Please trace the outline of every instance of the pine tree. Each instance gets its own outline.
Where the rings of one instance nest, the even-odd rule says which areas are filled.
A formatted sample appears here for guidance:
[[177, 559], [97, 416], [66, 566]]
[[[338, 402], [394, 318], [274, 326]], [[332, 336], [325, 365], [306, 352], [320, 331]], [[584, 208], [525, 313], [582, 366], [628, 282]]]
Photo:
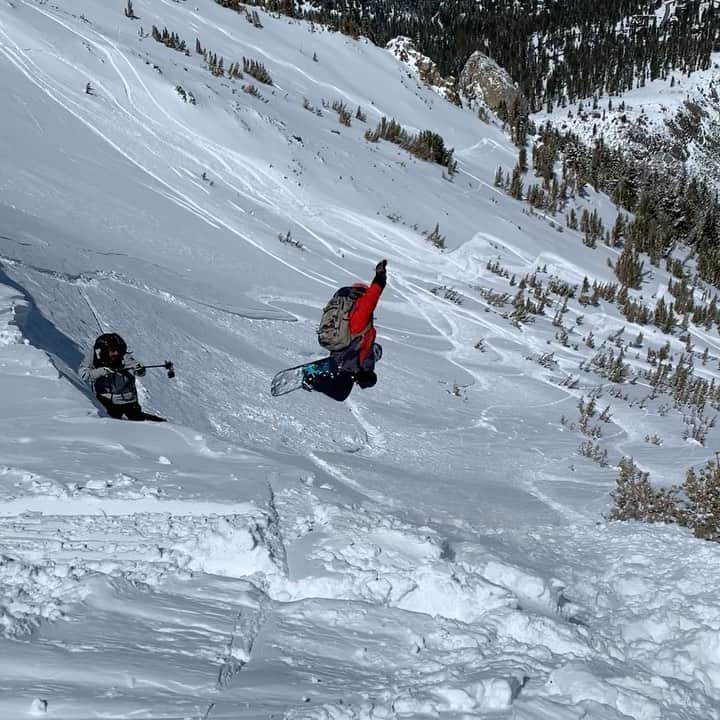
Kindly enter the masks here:
[[527, 167], [527, 151], [524, 145], [519, 149], [518, 165], [522, 172], [526, 172], [528, 168]]
[[672, 521], [677, 516], [677, 512], [673, 493], [655, 489], [651, 486], [648, 473], [640, 470], [634, 463], [632, 459], [623, 457], [618, 464], [620, 470], [615, 489], [610, 493], [615, 504], [608, 516], [610, 520], [643, 520], [649, 522], [665, 522]]
[[683, 488], [687, 497], [686, 512], [686, 523], [693, 528], [696, 536], [709, 539], [714, 539], [720, 536], [720, 467], [717, 461], [709, 461], [697, 475], [692, 467], [687, 473]]
[[521, 170], [518, 164], [513, 169], [509, 192], [510, 196], [516, 199], [522, 199], [523, 191], [523, 185], [521, 177]]

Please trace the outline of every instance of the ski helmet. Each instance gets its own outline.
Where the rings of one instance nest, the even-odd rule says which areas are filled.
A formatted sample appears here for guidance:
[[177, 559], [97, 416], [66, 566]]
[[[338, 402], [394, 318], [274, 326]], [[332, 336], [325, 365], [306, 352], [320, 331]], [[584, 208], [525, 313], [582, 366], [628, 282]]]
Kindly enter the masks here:
[[97, 338], [94, 345], [94, 355], [96, 360], [108, 360], [110, 350], [116, 350], [122, 358], [127, 352], [127, 345], [123, 338], [118, 333], [104, 333]]

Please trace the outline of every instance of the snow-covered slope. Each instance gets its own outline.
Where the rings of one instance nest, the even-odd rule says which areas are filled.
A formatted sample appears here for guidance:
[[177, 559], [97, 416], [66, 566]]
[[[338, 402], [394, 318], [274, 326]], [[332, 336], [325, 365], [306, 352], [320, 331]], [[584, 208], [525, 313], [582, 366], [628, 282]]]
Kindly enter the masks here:
[[[683, 419], [639, 382], [613, 397], [605, 380], [577, 366], [595, 354], [581, 340], [591, 330], [599, 346], [626, 324], [609, 303], [587, 309], [570, 300], [565, 321], [571, 341], [562, 346], [551, 320], [561, 301], [531, 324], [513, 324], [507, 317], [516, 288], [486, 266], [496, 260], [510, 273], [579, 284], [585, 276], [607, 283], [616, 250], [583, 248], [579, 235], [533, 214], [492, 186], [495, 169], [515, 165], [516, 150], [502, 134], [420, 84], [389, 51], [281, 17], [259, 13], [262, 28], [211, 2], [134, 2], [136, 21], [104, 3], [14, 1], [0, 4], [1, 187], [0, 210], [0, 716], [23, 717], [300, 718], [484, 717], [543, 718], [718, 718], [718, 548], [676, 528], [607, 524], [603, 520], [619, 457], [630, 454], [660, 482], [679, 482], [686, 468], [709, 457], [708, 448], [683, 439]], [[384, 352], [375, 389], [355, 392], [344, 405], [304, 391], [272, 400], [267, 390], [274, 371], [319, 355], [314, 332], [320, 308], [337, 285], [369, 277], [381, 257], [388, 257], [389, 281], [376, 317]], [[142, 384], [142, 404], [171, 418], [169, 425], [136, 425], [102, 418], [75, 374], [81, 355], [101, 329], [120, 332], [143, 362], [175, 361], [176, 379], [150, 371]], [[391, 144], [363, 139], [384, 115], [412, 130], [434, 129], [455, 152], [459, 171], [452, 177]], [[612, 411], [598, 441], [611, 464], [602, 466], [579, 454], [576, 402], [592, 393]], [[228, 65], [246, 58], [263, 63], [274, 83], [213, 76], [194, 49], [196, 40]], [[667, 338], [644, 327], [645, 346], [625, 359], [636, 371], [645, 367], [645, 347], [659, 348]], [[188, 56], [150, 38], [152, 25], [177, 33], [191, 50]], [[691, 327], [693, 342], [708, 346], [714, 368], [720, 348], [716, 335]], [[654, 268], [643, 290], [646, 299], [663, 293], [666, 275]], [[330, 106], [337, 101], [367, 116], [343, 126]], [[438, 222], [448, 249], [442, 253], [424, 238]], [[583, 203], [614, 219], [609, 201], [594, 195]]]

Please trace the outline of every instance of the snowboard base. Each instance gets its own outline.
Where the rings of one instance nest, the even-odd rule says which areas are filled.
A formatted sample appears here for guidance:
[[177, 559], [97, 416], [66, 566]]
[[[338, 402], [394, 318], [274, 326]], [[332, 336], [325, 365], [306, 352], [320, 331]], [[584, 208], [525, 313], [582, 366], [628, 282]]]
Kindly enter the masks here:
[[303, 379], [307, 376], [311, 376], [330, 371], [330, 358], [324, 358], [279, 371], [273, 378], [271, 384], [271, 396], [279, 396], [292, 392], [303, 387]]

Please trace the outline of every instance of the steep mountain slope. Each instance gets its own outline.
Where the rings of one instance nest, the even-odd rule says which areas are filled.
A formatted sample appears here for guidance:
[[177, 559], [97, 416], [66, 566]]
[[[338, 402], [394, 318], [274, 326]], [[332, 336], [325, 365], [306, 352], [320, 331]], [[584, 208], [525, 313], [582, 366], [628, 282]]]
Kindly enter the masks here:
[[713, 53], [712, 68], [685, 76], [680, 73], [671, 73], [666, 79], [649, 82], [644, 86], [617, 96], [584, 99], [565, 107], [535, 114], [533, 118], [538, 125], [549, 122], [563, 132], [571, 131], [589, 144], [602, 137], [609, 147], [621, 149], [632, 157], [670, 174], [684, 172], [713, 188], [718, 188], [718, 149], [720, 141], [720, 125], [717, 120], [720, 109], [718, 90], [720, 79], [720, 53]]
[[[517, 152], [501, 131], [426, 89], [389, 51], [284, 17], [236, 13], [211, 2], [135, 2], [133, 20], [117, 8], [79, 0], [58, 4], [14, 0], [0, 6], [0, 95], [7, 99], [1, 120], [0, 300], [0, 517], [0, 679], [2, 716], [221, 718], [282, 716], [355, 718], [496, 716], [520, 718], [717, 718], [720, 681], [715, 651], [717, 547], [676, 528], [609, 525], [603, 520], [619, 457], [631, 455], [660, 482], [678, 482], [690, 464], [704, 462], [718, 432], [648, 385], [646, 351], [670, 342], [675, 363], [686, 341], [627, 323], [612, 303], [579, 304], [583, 277], [609, 284], [618, 249], [583, 247], [580, 235], [516, 202], [492, 185], [497, 166], [512, 168]], [[274, 371], [316, 356], [315, 327], [322, 304], [337, 286], [371, 274], [380, 257], [388, 257], [389, 282], [376, 316], [384, 352], [376, 389], [355, 392], [345, 405], [305, 392], [271, 400], [267, 386]], [[170, 417], [168, 426], [145, 427], [100, 418], [75, 373], [81, 354], [101, 329], [120, 332], [143, 361], [175, 360], [175, 380], [150, 373], [142, 385], [143, 404]], [[364, 139], [382, 117], [394, 118], [411, 132], [432, 129], [455, 151], [457, 173], [420, 160], [395, 145]], [[513, 313], [518, 280], [532, 274], [549, 294], [545, 315]], [[710, 350], [697, 375], [714, 379], [720, 347], [716, 333], [692, 324], [690, 343]], [[667, 272], [652, 267], [633, 296], [649, 301], [666, 295]], [[629, 382], [610, 382], [601, 355], [622, 350]], [[261, 63], [273, 81], [227, 77], [230, 64]], [[591, 193], [576, 206], [597, 209], [610, 225], [616, 213], [608, 199]], [[583, 434], [575, 406], [593, 396], [599, 411]], [[179, 35], [189, 54], [152, 39], [152, 26]], [[211, 74], [196, 42], [223, 62], [225, 74]], [[344, 103], [352, 124], [341, 124], [332, 103]], [[446, 251], [426, 239], [437, 223]], [[641, 349], [630, 346], [642, 329]]]

